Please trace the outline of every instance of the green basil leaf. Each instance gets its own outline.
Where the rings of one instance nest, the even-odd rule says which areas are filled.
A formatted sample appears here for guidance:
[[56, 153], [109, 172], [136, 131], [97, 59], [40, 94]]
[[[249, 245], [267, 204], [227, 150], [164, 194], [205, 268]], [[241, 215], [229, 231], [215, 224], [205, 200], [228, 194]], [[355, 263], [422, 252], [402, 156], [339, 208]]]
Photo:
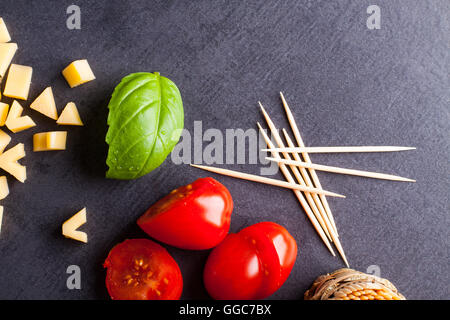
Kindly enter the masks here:
[[181, 96], [177, 86], [169, 79], [161, 76], [157, 73], [142, 73], [130, 74], [124, 78], [115, 89], [108, 106], [109, 112], [107, 121], [109, 128], [105, 139], [109, 146], [108, 154], [106, 162], [109, 168], [106, 174], [106, 178], [125, 179], [134, 179], [142, 176], [160, 166], [179, 140], [183, 128], [184, 114]]

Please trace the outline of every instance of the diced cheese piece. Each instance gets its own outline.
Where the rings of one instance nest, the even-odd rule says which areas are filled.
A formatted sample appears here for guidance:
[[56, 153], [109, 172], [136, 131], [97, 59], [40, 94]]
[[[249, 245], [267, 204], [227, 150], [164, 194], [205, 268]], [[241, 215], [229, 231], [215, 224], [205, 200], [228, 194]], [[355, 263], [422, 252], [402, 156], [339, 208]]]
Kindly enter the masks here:
[[15, 43], [0, 43], [0, 79], [2, 79], [5, 75], [8, 68], [18, 48], [17, 44]]
[[20, 104], [20, 103], [15, 100], [14, 100], [12, 104], [7, 117], [5, 121], [5, 123], [9, 120], [15, 119], [20, 117], [21, 116], [23, 111], [23, 107]]
[[95, 76], [92, 71], [86, 59], [82, 60], [78, 60], [73, 62], [62, 71], [62, 73], [71, 88], [75, 87], [95, 79]]
[[83, 124], [76, 106], [74, 102], [69, 102], [63, 110], [57, 121], [57, 124], [64, 125], [70, 125], [83, 126]]
[[30, 108], [39, 112], [45, 115], [50, 118], [55, 120], [58, 118], [56, 106], [53, 94], [51, 87], [47, 87], [34, 101], [30, 106]]
[[81, 231], [77, 231], [78, 228], [87, 222], [86, 213], [86, 208], [84, 208], [81, 210], [69, 219], [63, 223], [62, 228], [62, 233], [65, 237], [80, 241], [86, 243], [88, 241], [86, 233]]
[[32, 76], [32, 67], [24, 66], [23, 65], [11, 64], [8, 74], [5, 87], [3, 94], [8, 97], [24, 100], [27, 100]]
[[33, 135], [33, 152], [45, 151], [64, 150], [66, 149], [66, 145], [67, 131], [54, 131], [52, 132], [45, 132], [37, 133]]
[[6, 119], [9, 111], [9, 105], [5, 103], [0, 102], [0, 126], [4, 126], [5, 124]]
[[0, 179], [0, 200], [1, 200], [7, 197], [9, 193], [9, 190], [6, 176], [1, 176]]
[[37, 133], [33, 135], [33, 151], [36, 152], [43, 151], [47, 151], [47, 132], [43, 132], [41, 133]]
[[6, 133], [2, 130], [0, 130], [0, 154], [3, 153], [3, 152], [6, 147], [10, 142], [11, 141], [11, 137]]
[[32, 119], [28, 116], [21, 116], [23, 111], [23, 109], [21, 105], [15, 100], [14, 100], [12, 104], [11, 108], [6, 119], [5, 124], [11, 131], [15, 133], [18, 132], [25, 130], [36, 125]]
[[7, 127], [14, 133], [16, 133], [30, 128], [36, 126], [35, 122], [28, 116], [24, 116], [13, 120], [7, 124]]
[[0, 155], [0, 168], [6, 171], [12, 175], [22, 183], [26, 180], [26, 167], [19, 164], [17, 161], [25, 156], [24, 143], [20, 143], [6, 151]]
[[1, 43], [8, 42], [11, 40], [10, 35], [7, 29], [6, 24], [5, 24], [3, 19], [1, 17], [0, 20], [0, 41]]
[[67, 131], [54, 131], [52, 132], [48, 132], [47, 135], [47, 148], [50, 150], [64, 150], [66, 149], [66, 145]]
[[3, 206], [0, 206], [0, 231], [1, 233], [2, 221], [3, 217], [3, 213], [4, 209]]

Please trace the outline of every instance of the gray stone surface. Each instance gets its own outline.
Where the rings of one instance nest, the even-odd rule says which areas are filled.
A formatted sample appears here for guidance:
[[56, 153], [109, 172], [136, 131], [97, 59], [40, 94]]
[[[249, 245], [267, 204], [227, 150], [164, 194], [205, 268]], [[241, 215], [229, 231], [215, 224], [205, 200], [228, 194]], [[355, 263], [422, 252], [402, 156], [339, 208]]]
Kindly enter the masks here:
[[[208, 174], [185, 165], [176, 165], [169, 159], [158, 169], [139, 180], [127, 182], [104, 179], [107, 146], [104, 142], [108, 101], [114, 87], [128, 72], [157, 71], [173, 80], [180, 87], [185, 107], [185, 127], [192, 132], [194, 121], [202, 120], [203, 129], [256, 128], [256, 121], [264, 122], [256, 103], [261, 100], [279, 127], [288, 127], [278, 95], [281, 89], [290, 103], [307, 145], [416, 145], [417, 151], [385, 154], [313, 155], [313, 162], [392, 173], [417, 179], [415, 184], [400, 183], [321, 173], [321, 182], [327, 189], [348, 195], [346, 199], [329, 199], [351, 267], [364, 272], [371, 265], [379, 265], [383, 277], [390, 279], [408, 299], [449, 299], [449, 211], [450, 29], [449, 24], [450, 4], [446, 1], [75, 1], [81, 8], [82, 30], [67, 30], [66, 9], [73, 1], [43, 1], [1, 0], [1, 13], [19, 50], [13, 62], [34, 67], [33, 81], [25, 112], [33, 117], [39, 126], [13, 136], [13, 143], [26, 143], [28, 179], [24, 185], [7, 176], [12, 194], [2, 202], [5, 212], [0, 242], [0, 299], [107, 299], [102, 263], [111, 247], [126, 238], [145, 237], [134, 222], [147, 207], [173, 189]], [[291, 192], [273, 187], [213, 175], [230, 189], [235, 203], [231, 231], [264, 220], [271, 220], [286, 226], [299, 243], [298, 259], [288, 281], [272, 298], [277, 299], [299, 299], [318, 275], [343, 267], [342, 262], [328, 253]], [[68, 150], [64, 152], [32, 153], [32, 133], [58, 129], [53, 121], [27, 108], [30, 101], [51, 84], [59, 111], [69, 101], [77, 102], [86, 127], [68, 127]], [[185, 284], [183, 299], [208, 298], [202, 283], [202, 271], [208, 252], [185, 251], [166, 246], [181, 266]], [[83, 58], [88, 59], [98, 80], [70, 90], [60, 72], [70, 61]], [[61, 237], [60, 224], [83, 206], [88, 208], [88, 223], [83, 229], [89, 233], [89, 244], [83, 245]], [[66, 289], [66, 267], [73, 263], [82, 268], [82, 290]], [[381, 6], [381, 30], [368, 30], [366, 7], [372, 3]], [[258, 174], [260, 165], [224, 165], [222, 166]]]

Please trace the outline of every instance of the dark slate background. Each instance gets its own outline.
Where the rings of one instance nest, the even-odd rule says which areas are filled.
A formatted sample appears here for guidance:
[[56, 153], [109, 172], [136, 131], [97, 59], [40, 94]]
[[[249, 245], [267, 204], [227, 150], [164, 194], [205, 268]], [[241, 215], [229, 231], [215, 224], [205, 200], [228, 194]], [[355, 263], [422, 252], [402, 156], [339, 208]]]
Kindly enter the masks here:
[[[364, 271], [371, 265], [379, 265], [383, 277], [390, 279], [408, 299], [449, 299], [449, 211], [450, 29], [449, 25], [450, 3], [446, 1], [124, 1], [75, 1], [81, 8], [82, 30], [67, 30], [65, 9], [74, 1], [35, 1], [1, 0], [1, 12], [19, 49], [13, 62], [33, 66], [33, 83], [25, 111], [38, 123], [38, 127], [13, 135], [13, 143], [26, 143], [28, 179], [24, 185], [8, 176], [11, 193], [2, 203], [5, 211], [0, 241], [0, 299], [107, 299], [102, 264], [109, 250], [117, 243], [127, 238], [147, 237], [134, 223], [147, 207], [173, 189], [209, 174], [185, 165], [176, 165], [169, 159], [157, 170], [136, 181], [112, 181], [104, 178], [107, 147], [105, 143], [107, 105], [112, 90], [124, 75], [139, 71], [157, 71], [173, 80], [181, 89], [185, 110], [185, 127], [192, 132], [194, 121], [202, 120], [203, 129], [256, 128], [256, 121], [263, 121], [256, 102], [261, 100], [279, 127], [288, 127], [277, 93], [282, 90], [290, 103], [307, 145], [398, 145], [417, 146], [417, 151], [386, 154], [313, 155], [313, 160], [319, 163], [392, 173], [417, 179], [416, 184], [400, 183], [321, 173], [321, 182], [327, 189], [348, 195], [346, 199], [329, 199], [346, 253], [353, 268]], [[317, 276], [343, 267], [341, 260], [330, 256], [290, 191], [220, 176], [213, 176], [230, 188], [235, 203], [232, 232], [262, 220], [271, 220], [286, 226], [299, 243], [299, 256], [288, 282], [271, 298], [278, 299], [299, 299]], [[54, 122], [28, 108], [29, 103], [47, 86], [53, 86], [59, 112], [68, 101], [76, 101], [86, 127], [68, 127], [68, 150], [64, 152], [32, 153], [32, 133], [58, 129]], [[202, 283], [202, 271], [208, 252], [185, 251], [166, 246], [181, 267], [185, 283], [183, 299], [208, 298]], [[94, 82], [70, 90], [61, 74], [62, 70], [70, 61], [87, 58], [97, 78]], [[85, 205], [88, 211], [88, 222], [83, 228], [90, 236], [86, 245], [61, 237], [61, 223]], [[82, 290], [66, 289], [66, 267], [72, 264], [80, 265], [82, 272]], [[381, 30], [368, 30], [366, 7], [372, 3], [381, 6]], [[259, 173], [260, 165], [222, 165], [251, 173]]]

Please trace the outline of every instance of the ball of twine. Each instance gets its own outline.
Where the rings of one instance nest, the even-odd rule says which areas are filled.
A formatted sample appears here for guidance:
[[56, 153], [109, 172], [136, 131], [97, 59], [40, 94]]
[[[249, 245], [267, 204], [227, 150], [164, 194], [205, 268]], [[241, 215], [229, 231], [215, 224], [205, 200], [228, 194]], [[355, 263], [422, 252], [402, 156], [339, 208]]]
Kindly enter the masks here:
[[397, 288], [389, 280], [372, 275], [366, 274], [352, 269], [345, 268], [334, 271], [330, 274], [319, 276], [314, 282], [310, 289], [305, 292], [304, 299], [307, 300], [406, 300], [404, 296], [398, 292]]

